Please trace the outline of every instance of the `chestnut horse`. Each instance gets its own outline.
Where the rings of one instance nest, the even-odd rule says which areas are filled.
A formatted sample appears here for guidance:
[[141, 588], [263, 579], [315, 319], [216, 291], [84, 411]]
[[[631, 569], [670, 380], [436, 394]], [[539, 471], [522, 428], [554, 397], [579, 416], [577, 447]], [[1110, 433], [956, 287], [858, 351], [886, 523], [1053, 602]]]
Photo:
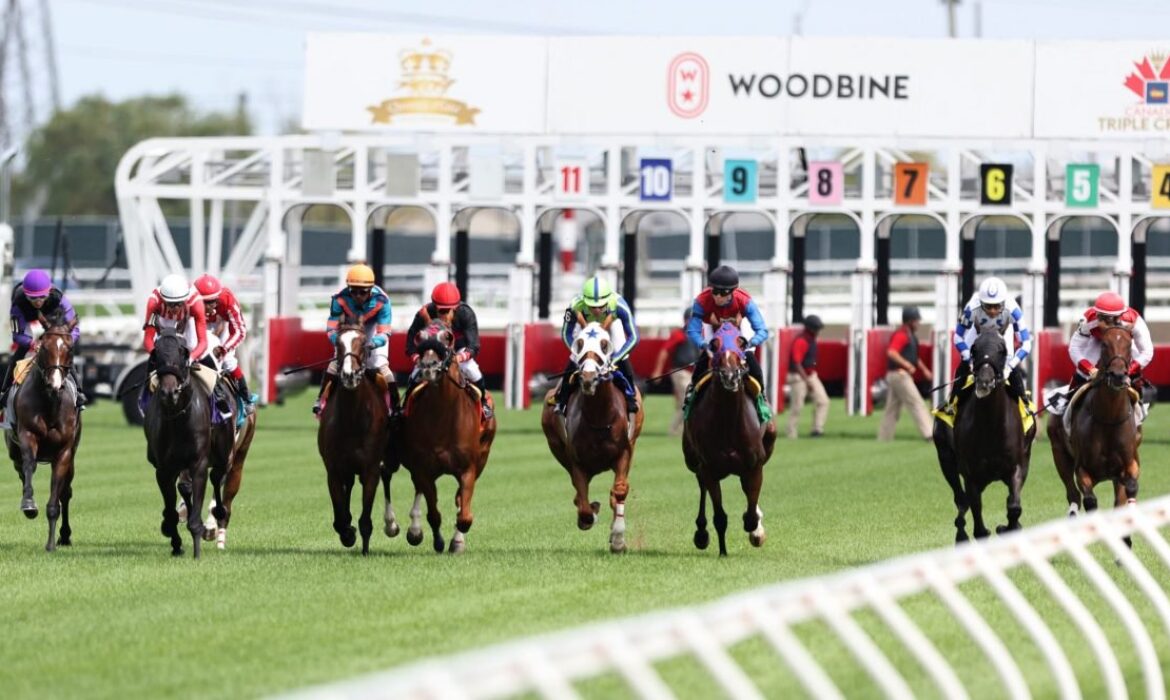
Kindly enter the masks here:
[[[78, 389], [69, 378], [72, 367], [72, 331], [78, 321], [65, 322], [59, 313], [47, 321], [47, 327], [38, 342], [36, 352], [25, 380], [13, 390], [12, 408], [9, 412], [11, 427], [6, 434], [9, 455], [23, 484], [21, 509], [28, 519], [35, 518], [38, 512], [33, 493], [33, 476], [38, 462], [52, 463], [50, 494], [46, 509], [48, 528], [47, 551], [54, 551], [57, 545], [67, 546], [71, 544], [69, 510], [74, 472], [74, 460], [81, 436], [81, 418], [76, 403]], [[62, 520], [59, 540], [55, 534], [59, 516]]]
[[718, 536], [720, 555], [726, 556], [727, 515], [722, 505], [721, 480], [729, 476], [738, 476], [747, 500], [747, 508], [743, 516], [744, 528], [752, 545], [758, 547], [763, 544], [766, 534], [763, 524], [763, 514], [758, 504], [763, 478], [763, 467], [772, 454], [777, 430], [771, 420], [761, 424], [755, 405], [745, 386], [748, 369], [745, 357], [747, 342], [735, 324], [724, 322], [710, 343], [711, 369], [705, 390], [697, 390], [684, 425], [683, 450], [687, 468], [696, 475], [700, 491], [700, 501], [693, 544], [702, 551], [709, 545], [705, 512], [707, 493], [711, 496], [714, 525]]
[[[614, 471], [614, 481], [610, 493], [610, 505], [614, 515], [610, 535], [610, 550], [616, 553], [625, 552], [625, 504], [629, 490], [628, 478], [636, 441], [642, 429], [644, 411], [635, 412], [633, 425], [628, 422], [625, 393], [615, 384], [611, 357], [614, 347], [608, 331], [614, 317], [610, 315], [604, 323], [584, 323], [584, 317], [577, 319], [580, 326], [571, 349], [574, 361], [579, 369], [580, 390], [570, 396], [563, 418], [547, 400], [555, 394], [555, 389], [550, 390], [543, 409], [541, 423], [551, 452], [569, 474], [576, 492], [574, 500], [578, 513], [577, 522], [580, 530], [588, 530], [595, 524], [600, 504], [589, 500], [589, 483], [593, 477], [605, 471]], [[566, 375], [561, 381], [571, 381]]]
[[373, 530], [371, 514], [381, 475], [381, 466], [389, 435], [389, 418], [384, 400], [384, 380], [378, 373], [366, 371], [367, 335], [359, 319], [347, 315], [337, 329], [334, 345], [338, 376], [332, 383], [330, 393], [321, 411], [318, 433], [318, 448], [326, 469], [328, 486], [333, 509], [333, 527], [345, 547], [353, 547], [357, 539], [350, 510], [350, 499], [355, 480], [359, 480], [362, 488], [362, 507], [358, 522], [362, 540], [362, 555], [368, 554], [370, 537]]
[[1131, 327], [1115, 326], [1101, 332], [1101, 356], [1096, 366], [1097, 372], [1076, 402], [1068, 407], [1064, 418], [1049, 418], [1047, 429], [1057, 470], [1065, 486], [1069, 517], [1076, 516], [1082, 504], [1086, 512], [1097, 509], [1097, 499], [1093, 492], [1094, 486], [1102, 481], [1113, 481], [1116, 506], [1136, 503], [1140, 470], [1139, 447], [1143, 436], [1135, 415], [1138, 395], [1127, 372], [1131, 359], [1133, 336]]
[[[451, 475], [458, 483], [454, 501], [457, 509], [456, 528], [449, 546], [449, 552], [458, 553], [466, 549], [466, 536], [473, 523], [471, 504], [477, 480], [485, 468], [497, 427], [496, 418], [482, 420], [480, 401], [469, 392], [469, 384], [461, 373], [454, 349], [455, 335], [445, 320], [433, 319], [417, 338], [417, 361], [418, 383], [404, 400], [405, 409], [395, 456], [410, 473], [416, 493], [407, 534], [407, 542], [415, 547], [423, 540], [420, 501], [426, 498], [427, 520], [432, 532], [434, 551], [444, 551], [444, 540], [440, 530], [441, 518], [437, 503], [436, 479], [444, 475]], [[391, 532], [393, 513], [388, 507], [386, 529]]]
[[989, 535], [982, 516], [982, 493], [991, 482], [1002, 481], [1008, 487], [1007, 510], [1008, 525], [997, 527], [997, 533], [1020, 529], [1021, 492], [1028, 473], [1031, 447], [1036, 431], [1034, 423], [1025, 434], [1016, 398], [1010, 396], [1003, 374], [1008, 355], [1007, 345], [1002, 335], [993, 331], [980, 334], [974, 342], [971, 351], [975, 391], [962, 393], [953, 429], [936, 417], [933, 436], [941, 470], [951, 488], [958, 515], [955, 520], [956, 543], [967, 541], [965, 514], [970, 510], [973, 518], [973, 533], [976, 538], [983, 538]]

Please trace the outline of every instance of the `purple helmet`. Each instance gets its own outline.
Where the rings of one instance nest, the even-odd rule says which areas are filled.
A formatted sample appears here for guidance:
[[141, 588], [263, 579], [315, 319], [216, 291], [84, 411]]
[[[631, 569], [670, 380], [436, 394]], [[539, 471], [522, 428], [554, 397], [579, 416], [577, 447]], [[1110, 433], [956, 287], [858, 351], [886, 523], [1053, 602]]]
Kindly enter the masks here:
[[33, 298], [45, 297], [49, 294], [52, 288], [52, 283], [49, 274], [45, 271], [41, 269], [32, 269], [26, 273], [23, 279], [23, 291], [26, 297]]

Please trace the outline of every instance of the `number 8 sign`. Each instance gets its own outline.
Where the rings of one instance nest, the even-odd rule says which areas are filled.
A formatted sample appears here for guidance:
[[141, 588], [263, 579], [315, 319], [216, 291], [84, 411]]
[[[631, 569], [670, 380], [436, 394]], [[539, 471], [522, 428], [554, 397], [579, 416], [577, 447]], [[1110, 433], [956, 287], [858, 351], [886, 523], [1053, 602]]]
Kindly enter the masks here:
[[841, 203], [843, 196], [844, 184], [843, 165], [839, 162], [823, 162], [813, 161], [808, 163], [808, 200], [810, 204], [825, 204], [832, 205]]

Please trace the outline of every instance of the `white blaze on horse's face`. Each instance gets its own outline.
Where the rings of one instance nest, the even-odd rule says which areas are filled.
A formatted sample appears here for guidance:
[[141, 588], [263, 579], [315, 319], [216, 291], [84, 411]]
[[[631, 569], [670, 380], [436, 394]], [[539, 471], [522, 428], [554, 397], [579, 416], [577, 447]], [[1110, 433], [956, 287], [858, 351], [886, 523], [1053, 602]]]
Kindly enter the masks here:
[[583, 392], [587, 395], [593, 395], [603, 375], [609, 371], [611, 363], [612, 343], [609, 333], [600, 323], [590, 322], [578, 331], [573, 344], [573, 357], [581, 372], [581, 383]]
[[359, 367], [355, 357], [354, 347], [358, 338], [358, 332], [351, 330], [340, 333], [339, 342], [342, 347], [346, 349], [347, 353], [342, 359], [340, 370], [340, 374], [344, 384], [352, 389], [356, 384], [355, 377], [360, 377], [361, 367]]
[[[50, 386], [54, 392], [60, 391], [64, 382], [64, 370], [59, 366], [55, 366], [50, 370], [49, 377], [49, 382]], [[57, 349], [59, 353], [58, 357], [63, 357], [66, 351], [65, 342], [58, 336], [55, 340], [57, 344]]]

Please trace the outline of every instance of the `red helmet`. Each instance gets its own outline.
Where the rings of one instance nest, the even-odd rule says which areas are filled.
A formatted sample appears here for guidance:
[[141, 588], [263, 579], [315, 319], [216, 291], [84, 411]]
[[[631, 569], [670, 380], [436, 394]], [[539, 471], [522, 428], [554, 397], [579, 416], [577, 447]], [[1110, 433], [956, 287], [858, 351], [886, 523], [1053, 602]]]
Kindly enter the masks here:
[[461, 295], [457, 286], [451, 282], [442, 282], [434, 287], [431, 297], [432, 302], [438, 307], [453, 307], [458, 305], [461, 300]]
[[194, 285], [201, 297], [205, 301], [210, 301], [218, 299], [222, 291], [222, 285], [217, 278], [209, 274], [204, 274], [195, 280]]
[[1097, 314], [1113, 316], [1118, 316], [1126, 310], [1127, 304], [1119, 294], [1109, 291], [1100, 294], [1096, 299], [1093, 307]]

